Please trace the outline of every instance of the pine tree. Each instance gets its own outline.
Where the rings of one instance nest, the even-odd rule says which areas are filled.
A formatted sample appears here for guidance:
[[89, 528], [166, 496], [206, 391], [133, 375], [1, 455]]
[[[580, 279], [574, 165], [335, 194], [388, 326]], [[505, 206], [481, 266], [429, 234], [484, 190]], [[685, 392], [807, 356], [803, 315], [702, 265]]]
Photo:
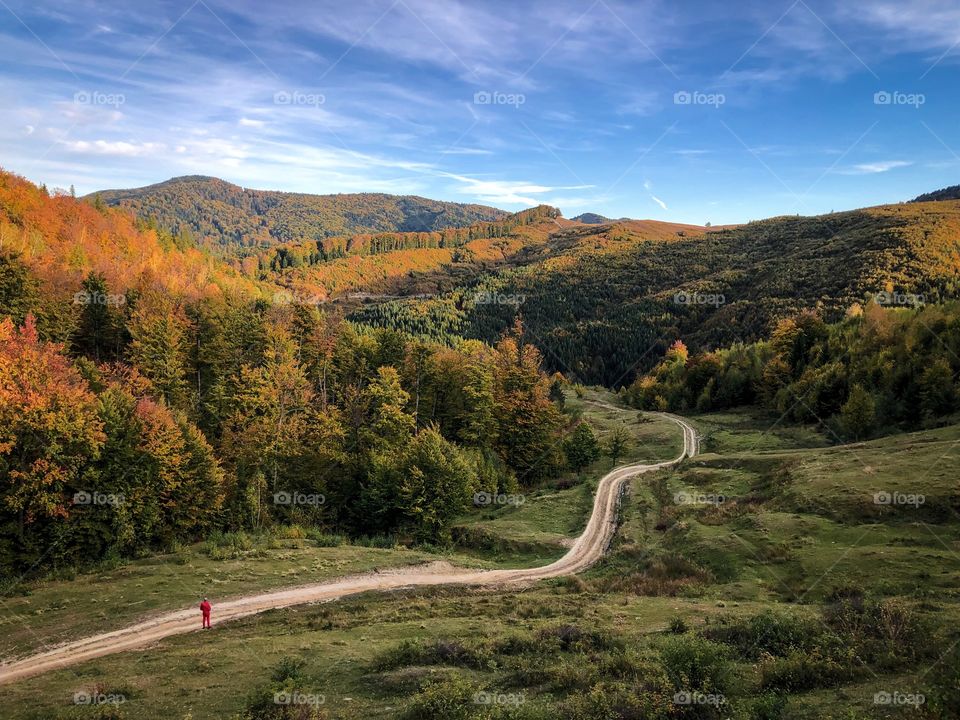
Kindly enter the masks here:
[[185, 408], [187, 404], [186, 359], [187, 321], [181, 309], [163, 293], [155, 292], [143, 297], [131, 315], [129, 329], [132, 339], [128, 351], [131, 362], [147, 378], [152, 382], [158, 396], [163, 398], [171, 407]]
[[99, 273], [90, 273], [83, 282], [81, 291], [76, 297], [81, 303], [80, 316], [74, 337], [73, 345], [76, 350], [87, 355], [98, 362], [115, 359], [120, 356], [122, 337], [122, 322], [115, 307], [123, 296], [111, 295], [105, 277]]

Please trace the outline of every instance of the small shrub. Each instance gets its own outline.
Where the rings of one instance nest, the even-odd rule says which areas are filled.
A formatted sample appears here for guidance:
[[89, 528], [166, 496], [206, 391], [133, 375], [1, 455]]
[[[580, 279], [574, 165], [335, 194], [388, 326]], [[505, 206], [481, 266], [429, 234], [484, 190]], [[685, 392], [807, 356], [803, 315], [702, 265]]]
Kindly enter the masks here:
[[867, 661], [889, 669], [905, 662], [928, 656], [935, 651], [935, 643], [930, 643], [931, 630], [917, 615], [912, 607], [897, 599], [877, 599], [856, 595], [844, 597], [826, 608], [823, 620], [851, 645], [857, 647], [862, 657]]
[[675, 689], [683, 691], [697, 691], [705, 693], [722, 693], [728, 686], [730, 679], [729, 649], [725, 646], [697, 635], [680, 635], [667, 638], [661, 646], [660, 655], [667, 675]]
[[704, 635], [710, 639], [733, 647], [742, 659], [754, 660], [764, 653], [777, 656], [783, 656], [794, 650], [801, 651], [810, 649], [817, 645], [823, 632], [822, 626], [816, 622], [768, 611], [748, 618], [731, 620], [722, 619], [719, 624], [704, 631]]
[[305, 539], [308, 535], [308, 533], [302, 526], [295, 524], [289, 525], [282, 525], [272, 528], [271, 533], [275, 538], [282, 539]]
[[560, 717], [569, 720], [665, 720], [675, 717], [677, 707], [672, 700], [673, 691], [669, 687], [668, 683], [658, 684], [654, 682], [641, 686], [629, 686], [625, 684], [603, 682], [595, 685], [587, 693], [578, 693], [559, 706]]
[[439, 640], [428, 642], [415, 642], [407, 640], [395, 647], [380, 654], [373, 662], [373, 669], [378, 672], [416, 665], [446, 665], [459, 667], [482, 668], [488, 664], [491, 658], [487, 652], [481, 649], [471, 648], [456, 641], [446, 640]]
[[781, 720], [784, 716], [785, 711], [788, 700], [785, 695], [774, 693], [766, 693], [753, 699], [748, 703], [747, 708], [748, 716], [750, 720]]
[[339, 534], [332, 534], [312, 528], [307, 531], [307, 539], [314, 543], [318, 547], [338, 547], [347, 543], [347, 538]]
[[564, 652], [575, 651], [581, 652], [613, 650], [623, 646], [622, 641], [617, 640], [607, 633], [599, 631], [585, 631], [574, 625], [561, 625], [555, 627], [542, 629], [537, 636], [544, 640], [555, 640], [560, 650]]
[[855, 657], [838, 658], [822, 654], [818, 649], [811, 652], [792, 652], [785, 658], [775, 658], [768, 656], [762, 660], [760, 667], [760, 684], [763, 689], [796, 692], [835, 686], [846, 680], [853, 678], [857, 674]]
[[365, 536], [354, 539], [351, 544], [361, 547], [384, 549], [391, 549], [397, 546], [398, 542], [394, 536], [375, 535], [377, 536]]
[[401, 715], [402, 720], [466, 720], [476, 714], [477, 706], [472, 702], [475, 688], [465, 679], [458, 677], [428, 684], [416, 695]]
[[306, 664], [305, 659], [289, 656], [284, 656], [277, 664], [272, 673], [271, 678], [274, 682], [283, 683], [287, 681], [300, 682], [303, 678], [303, 670]]

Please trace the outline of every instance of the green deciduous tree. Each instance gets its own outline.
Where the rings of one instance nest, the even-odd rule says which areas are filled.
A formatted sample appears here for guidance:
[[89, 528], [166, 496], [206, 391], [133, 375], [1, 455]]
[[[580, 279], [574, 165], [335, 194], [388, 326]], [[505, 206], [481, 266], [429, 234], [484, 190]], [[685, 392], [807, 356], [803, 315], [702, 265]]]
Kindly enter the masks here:
[[583, 468], [599, 459], [601, 452], [599, 443], [591, 427], [585, 422], [579, 422], [564, 443], [564, 449], [569, 467], [579, 474]]
[[860, 385], [853, 385], [847, 400], [842, 406], [839, 416], [839, 422], [842, 434], [846, 440], [861, 440], [870, 436], [876, 425], [876, 404], [871, 394]]
[[954, 381], [954, 375], [946, 358], [937, 358], [924, 369], [919, 379], [920, 401], [920, 407], [923, 417], [928, 419], [937, 417], [951, 413], [955, 409], [957, 400], [957, 393]]
[[621, 426], [617, 426], [606, 440], [604, 447], [604, 451], [607, 456], [611, 458], [612, 464], [615, 467], [620, 457], [622, 457], [629, 443], [630, 436], [626, 429]]
[[463, 452], [455, 445], [445, 440], [436, 428], [431, 426], [424, 429], [413, 438], [406, 449], [399, 457], [381, 456], [376, 461], [363, 505], [370, 508], [382, 530], [411, 533], [417, 541], [444, 542], [449, 540], [450, 527], [454, 519], [466, 509], [476, 483], [475, 469]]

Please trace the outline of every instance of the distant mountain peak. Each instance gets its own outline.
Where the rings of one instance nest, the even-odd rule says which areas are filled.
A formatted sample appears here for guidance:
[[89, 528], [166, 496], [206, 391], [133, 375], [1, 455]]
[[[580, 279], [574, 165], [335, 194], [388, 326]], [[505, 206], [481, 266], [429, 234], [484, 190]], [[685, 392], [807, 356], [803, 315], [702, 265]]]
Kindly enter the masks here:
[[604, 224], [613, 222], [613, 220], [602, 215], [594, 213], [587, 212], [572, 218], [572, 221], [587, 224]]
[[394, 195], [379, 193], [316, 194], [246, 188], [218, 178], [204, 175], [184, 175], [139, 188], [102, 190], [89, 195], [108, 205], [127, 208], [143, 219], [155, 220], [159, 226], [176, 234], [185, 229], [207, 247], [234, 249], [264, 247], [297, 240], [319, 240], [331, 236], [408, 231], [429, 232], [455, 227], [465, 227], [477, 222], [503, 220], [509, 213], [497, 208], [482, 205], [439, 201], [412, 195]]

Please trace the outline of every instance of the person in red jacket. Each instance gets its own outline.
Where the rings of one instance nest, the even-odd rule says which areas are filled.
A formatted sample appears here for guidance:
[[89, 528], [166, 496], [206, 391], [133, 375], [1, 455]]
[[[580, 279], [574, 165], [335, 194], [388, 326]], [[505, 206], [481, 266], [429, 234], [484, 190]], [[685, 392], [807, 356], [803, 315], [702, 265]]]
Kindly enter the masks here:
[[200, 608], [202, 613], [202, 628], [210, 628], [211, 626], [210, 621], [211, 605], [205, 596], [200, 604]]

